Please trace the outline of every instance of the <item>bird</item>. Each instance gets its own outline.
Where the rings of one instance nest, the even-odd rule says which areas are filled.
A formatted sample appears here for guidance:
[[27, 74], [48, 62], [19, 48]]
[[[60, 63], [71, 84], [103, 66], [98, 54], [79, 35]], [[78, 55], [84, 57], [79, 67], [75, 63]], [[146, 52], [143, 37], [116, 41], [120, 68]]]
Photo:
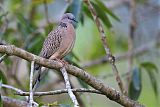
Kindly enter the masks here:
[[[60, 60], [64, 58], [65, 56], [71, 52], [75, 43], [76, 35], [75, 29], [74, 27], [75, 21], [77, 24], [77, 22], [74, 15], [71, 13], [65, 13], [62, 17], [57, 26], [57, 27], [50, 32], [44, 41], [41, 51], [39, 55], [41, 57], [48, 59], [55, 60], [59, 59]], [[41, 70], [42, 66], [35, 63], [34, 70], [38, 70], [38, 76], [34, 85], [33, 86], [33, 87], [40, 82], [41, 78]]]
[[[77, 22], [74, 15], [71, 13], [65, 13], [62, 17], [57, 27], [50, 32], [44, 42], [39, 56], [44, 58], [53, 60], [57, 59], [61, 59], [63, 58], [72, 51], [73, 47], [75, 43], [76, 35], [74, 25], [75, 22]], [[39, 70], [41, 67], [40, 65], [36, 64], [35, 65], [35, 70]]]

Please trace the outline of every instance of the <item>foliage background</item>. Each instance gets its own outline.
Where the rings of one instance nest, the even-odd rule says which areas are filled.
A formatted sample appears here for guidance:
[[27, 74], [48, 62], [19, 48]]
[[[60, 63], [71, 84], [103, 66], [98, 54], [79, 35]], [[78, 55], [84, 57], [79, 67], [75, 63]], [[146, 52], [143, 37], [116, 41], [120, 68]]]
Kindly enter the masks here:
[[[79, 22], [77, 26], [76, 32], [77, 36], [75, 46], [73, 50], [74, 55], [67, 56], [67, 59], [71, 60], [80, 66], [84, 65], [86, 61], [91, 61], [106, 55], [99, 37], [99, 33], [95, 24], [90, 16], [90, 14], [86, 7], [81, 0], [60, 0], [46, 0], [46, 3], [42, 0], [1, 0], [0, 5], [0, 40], [8, 44], [13, 44], [30, 52], [38, 55], [41, 48], [43, 42], [48, 33], [51, 29], [56, 27], [57, 23], [60, 18], [66, 11], [74, 13], [74, 14]], [[130, 26], [132, 18], [129, 2], [131, 0], [92, 0], [92, 4], [93, 3], [102, 8], [95, 8], [104, 26], [107, 37], [112, 53], [116, 56], [120, 55], [128, 51], [128, 40], [130, 33]], [[156, 107], [160, 104], [159, 93], [160, 92], [159, 83], [158, 84], [160, 74], [156, 72], [159, 68], [160, 61], [159, 59], [160, 55], [160, 51], [158, 45], [151, 48], [146, 52], [139, 56], [134, 57], [132, 69], [138, 68], [145, 62], [150, 62], [143, 69], [139, 70], [137, 75], [132, 74], [135, 79], [134, 83], [137, 84], [129, 90], [131, 90], [137, 87], [140, 88], [133, 94], [141, 92], [138, 100], [145, 105], [149, 107]], [[136, 0], [136, 18], [137, 24], [134, 33], [133, 43], [134, 49], [139, 47], [142, 45], [146, 45], [152, 42], [157, 42], [160, 37], [160, 21], [158, 16], [160, 16], [159, 10], [160, 2], [157, 0]], [[29, 65], [27, 62], [16, 57], [11, 56], [5, 60], [0, 66], [1, 77], [3, 82], [14, 86], [24, 90], [28, 90], [29, 78]], [[105, 64], [96, 65], [86, 68], [87, 71], [98, 78], [102, 79], [104, 83], [118, 90], [118, 86], [114, 77], [109, 75], [113, 73], [111, 67], [108, 63], [103, 63]], [[119, 107], [119, 105], [110, 101], [104, 96], [92, 94], [82, 94], [80, 96], [85, 103], [86, 107], [105, 107], [106, 105], [109, 107]], [[39, 88], [39, 90], [52, 90], [64, 88], [63, 80], [59, 79], [57, 73], [49, 72]], [[56, 101], [61, 104], [69, 105], [72, 103], [68, 98], [68, 94], [65, 95], [49, 96], [37, 98], [35, 99], [39, 102], [47, 104], [48, 103], [55, 103]], [[128, 60], [123, 60], [116, 62], [120, 74], [125, 74], [128, 70]], [[76, 78], [71, 76], [71, 80], [73, 83], [74, 87], [85, 87]], [[23, 99], [23, 97], [15, 96], [8, 90], [3, 89], [3, 94], [12, 97], [16, 98]], [[98, 1], [102, 2], [107, 7], [111, 9], [111, 14], [115, 14], [116, 17], [109, 15], [110, 11], [105, 11], [106, 8], [102, 7]], [[122, 76], [124, 83], [127, 84], [126, 76]], [[111, 28], [110, 22], [113, 26]]]

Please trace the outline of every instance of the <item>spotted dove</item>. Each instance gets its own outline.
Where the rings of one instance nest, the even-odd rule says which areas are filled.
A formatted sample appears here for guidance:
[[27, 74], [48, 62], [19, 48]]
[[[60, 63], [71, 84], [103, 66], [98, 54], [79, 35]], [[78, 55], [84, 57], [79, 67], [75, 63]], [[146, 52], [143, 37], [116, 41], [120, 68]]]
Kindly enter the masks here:
[[[42, 57], [48, 59], [53, 59], [51, 60], [57, 59], [61, 59], [69, 53], [72, 49], [74, 45], [76, 36], [74, 26], [73, 27], [74, 22], [76, 22], [74, 15], [70, 13], [67, 13], [63, 15], [62, 18], [59, 23], [56, 29], [52, 30], [48, 35], [48, 36], [45, 40], [43, 44], [43, 45], [42, 49], [40, 53], [40, 57]], [[37, 70], [41, 69], [41, 66], [37, 64], [35, 66], [35, 70]]]

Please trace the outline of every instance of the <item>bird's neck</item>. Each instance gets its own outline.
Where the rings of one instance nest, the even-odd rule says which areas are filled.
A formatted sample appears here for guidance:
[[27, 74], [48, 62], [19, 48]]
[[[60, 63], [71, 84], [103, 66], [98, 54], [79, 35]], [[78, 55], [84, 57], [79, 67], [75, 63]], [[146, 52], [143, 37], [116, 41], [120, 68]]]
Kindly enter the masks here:
[[59, 26], [63, 27], [67, 27], [67, 23], [65, 22], [61, 22], [60, 21]]

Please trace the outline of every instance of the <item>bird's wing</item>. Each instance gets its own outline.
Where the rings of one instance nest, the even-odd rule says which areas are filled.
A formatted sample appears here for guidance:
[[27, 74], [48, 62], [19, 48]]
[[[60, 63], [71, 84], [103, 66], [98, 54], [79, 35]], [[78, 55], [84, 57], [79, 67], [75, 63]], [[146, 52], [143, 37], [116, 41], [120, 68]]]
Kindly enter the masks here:
[[42, 51], [41, 49], [40, 55], [41, 57], [49, 59], [50, 57], [51, 56], [57, 51], [60, 46], [62, 40], [63, 34], [63, 29], [60, 29], [60, 27], [57, 27], [57, 28], [53, 30], [49, 33], [47, 38], [45, 40], [43, 44]]

